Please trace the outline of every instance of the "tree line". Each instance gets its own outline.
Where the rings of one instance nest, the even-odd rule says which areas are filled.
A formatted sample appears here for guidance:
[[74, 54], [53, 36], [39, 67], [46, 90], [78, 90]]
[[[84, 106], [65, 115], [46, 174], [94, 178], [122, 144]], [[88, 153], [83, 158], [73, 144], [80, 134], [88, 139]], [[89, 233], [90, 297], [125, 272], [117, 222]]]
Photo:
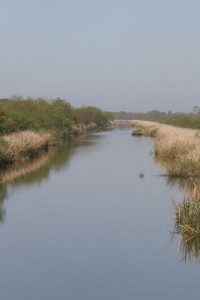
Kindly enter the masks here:
[[188, 128], [193, 128], [200, 129], [200, 110], [198, 106], [194, 106], [191, 111], [191, 112], [187, 113], [179, 112], [173, 112], [170, 110], [167, 112], [163, 112], [158, 110], [154, 110], [143, 113], [144, 112], [128, 112], [122, 111], [113, 113], [113, 117], [114, 119], [125, 120], [141, 120], [154, 121], [167, 124]]
[[94, 106], [75, 108], [73, 108], [69, 102], [63, 99], [57, 98], [50, 101], [43, 98], [32, 99], [32, 98], [13, 97], [8, 99], [0, 99], [0, 135], [3, 135], [24, 130], [47, 131], [55, 131], [64, 137], [70, 137], [73, 133], [73, 128], [81, 124], [87, 125], [92, 122], [96, 124], [97, 128], [101, 129], [105, 129], [108, 125], [113, 116], [109, 113], [105, 112]]

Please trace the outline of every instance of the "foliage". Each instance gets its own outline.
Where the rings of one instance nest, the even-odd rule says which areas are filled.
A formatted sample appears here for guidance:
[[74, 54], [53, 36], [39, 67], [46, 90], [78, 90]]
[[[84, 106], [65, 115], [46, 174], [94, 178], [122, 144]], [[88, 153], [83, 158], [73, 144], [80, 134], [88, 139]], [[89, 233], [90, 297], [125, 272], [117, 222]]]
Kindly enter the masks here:
[[3, 135], [15, 132], [27, 130], [42, 131], [52, 131], [60, 138], [70, 138], [73, 133], [73, 125], [80, 123], [87, 125], [91, 122], [95, 122], [98, 128], [105, 128], [112, 116], [95, 107], [83, 107], [75, 110], [68, 102], [63, 99], [58, 98], [48, 101], [42, 98], [33, 99], [31, 98], [24, 99], [20, 97], [14, 97], [10, 99], [0, 99], [0, 135]]
[[88, 106], [90, 107], [82, 107], [74, 110], [74, 120], [77, 124], [80, 123], [87, 125], [90, 123], [96, 123], [97, 127], [103, 129], [105, 129], [108, 125], [109, 122], [112, 117], [110, 113], [104, 112], [98, 108], [97, 108], [93, 106]]
[[9, 161], [8, 159], [7, 150], [8, 148], [8, 144], [6, 140], [2, 137], [0, 137], [0, 164], [1, 166], [5, 166], [8, 162]]
[[16, 96], [9, 99], [0, 99], [0, 166], [2, 167], [10, 163], [15, 162], [22, 158], [31, 158], [38, 154], [39, 151], [46, 150], [50, 143], [56, 143], [62, 140], [70, 139], [80, 127], [87, 128], [91, 130], [95, 128], [105, 129], [109, 125], [111, 117], [110, 113], [106, 113], [95, 107], [83, 107], [79, 109], [74, 109], [68, 102], [63, 99], [58, 98], [48, 101], [42, 98], [33, 99], [31, 98], [24, 99]]

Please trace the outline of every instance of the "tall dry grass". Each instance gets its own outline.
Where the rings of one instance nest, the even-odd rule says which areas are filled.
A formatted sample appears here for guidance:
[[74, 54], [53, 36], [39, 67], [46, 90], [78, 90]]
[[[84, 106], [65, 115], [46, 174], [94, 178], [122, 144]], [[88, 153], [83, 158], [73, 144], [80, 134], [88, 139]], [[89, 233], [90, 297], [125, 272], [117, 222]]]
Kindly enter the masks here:
[[158, 131], [160, 127], [160, 124], [155, 122], [145, 121], [144, 121], [135, 120], [131, 121], [131, 126], [134, 127], [132, 134], [136, 136], [147, 136], [154, 137], [156, 136]]
[[183, 177], [200, 177], [200, 133], [198, 130], [179, 128], [168, 125], [160, 124], [155, 122], [139, 121], [132, 121], [133, 131], [133, 135], [144, 135], [148, 136], [155, 137], [155, 148], [154, 150], [155, 156], [161, 160], [167, 171], [167, 175]]
[[154, 148], [155, 158], [166, 170], [167, 180], [170, 185], [178, 184], [189, 197], [179, 204], [174, 204], [175, 220], [174, 233], [179, 233], [181, 237], [180, 251], [183, 255], [184, 260], [194, 260], [199, 263], [200, 261], [200, 191], [200, 136], [199, 131], [190, 129], [179, 128], [168, 125], [150, 122], [140, 121], [133, 121], [133, 134], [137, 135], [142, 134], [155, 137], [155, 144]]
[[47, 148], [49, 144], [52, 139], [52, 137], [50, 133], [38, 133], [31, 131], [27, 130], [29, 131], [24, 131], [10, 134], [3, 137], [4, 142], [1, 146], [2, 150], [5, 154], [8, 162], [12, 162], [22, 157], [32, 157], [38, 153], [40, 151]]
[[179, 250], [179, 254], [182, 254], [182, 260], [200, 263], [200, 200], [188, 198], [183, 200], [183, 202], [178, 204], [174, 203], [175, 223], [174, 228], [171, 234], [180, 234], [181, 237], [180, 242]]

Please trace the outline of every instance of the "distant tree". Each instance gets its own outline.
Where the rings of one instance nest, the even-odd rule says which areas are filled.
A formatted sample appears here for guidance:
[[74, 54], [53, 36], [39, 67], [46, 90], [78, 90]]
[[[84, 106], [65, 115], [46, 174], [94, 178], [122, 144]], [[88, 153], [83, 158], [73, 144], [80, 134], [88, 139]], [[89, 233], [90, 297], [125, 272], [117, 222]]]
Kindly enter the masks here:
[[199, 111], [199, 106], [194, 106], [192, 109], [192, 113], [197, 114], [198, 114], [200, 110]]

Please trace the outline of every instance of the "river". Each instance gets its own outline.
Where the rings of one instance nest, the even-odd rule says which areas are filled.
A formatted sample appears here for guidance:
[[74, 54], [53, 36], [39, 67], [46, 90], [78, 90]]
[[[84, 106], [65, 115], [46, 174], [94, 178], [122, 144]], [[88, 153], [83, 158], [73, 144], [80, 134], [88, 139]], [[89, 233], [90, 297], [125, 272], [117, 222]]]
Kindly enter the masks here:
[[159, 176], [164, 170], [155, 163], [152, 153], [154, 139], [142, 137], [131, 137], [131, 129], [116, 129], [112, 131], [92, 134], [75, 143], [58, 148], [36, 169], [1, 185], [0, 212], [0, 299], [7, 300], [127, 300], [198, 299], [200, 292], [199, 282], [200, 266], [195, 261], [185, 261], [179, 248], [180, 238], [171, 234], [174, 224], [173, 208], [172, 201], [182, 201], [183, 192], [175, 186], [167, 184], [166, 178]]

